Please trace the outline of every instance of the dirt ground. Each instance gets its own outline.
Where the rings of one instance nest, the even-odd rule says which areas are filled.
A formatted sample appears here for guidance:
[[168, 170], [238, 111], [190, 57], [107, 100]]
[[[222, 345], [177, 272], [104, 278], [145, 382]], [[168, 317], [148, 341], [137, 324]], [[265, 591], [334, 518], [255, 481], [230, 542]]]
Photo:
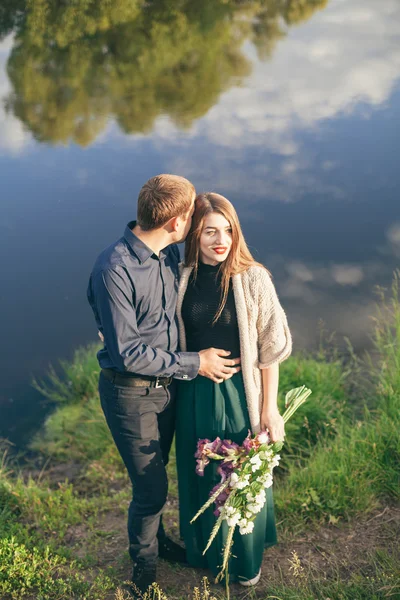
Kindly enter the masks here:
[[[260, 582], [253, 591], [238, 584], [231, 584], [231, 597], [244, 598], [250, 593], [252, 598], [264, 598], [271, 584], [301, 585], [303, 581], [333, 579], [345, 581], [355, 572], [365, 577], [372, 575], [371, 554], [377, 551], [393, 548], [400, 538], [400, 508], [387, 505], [366, 516], [347, 522], [339, 522], [300, 534], [284, 530], [283, 525], [277, 524], [279, 544], [265, 551]], [[127, 507], [121, 506], [119, 511], [108, 512], [101, 515], [94, 531], [89, 531], [85, 524], [70, 527], [64, 539], [77, 559], [92, 555], [94, 571], [111, 567], [122, 584], [130, 579], [132, 568], [127, 549], [127, 533], [126, 529]], [[203, 577], [208, 577], [211, 585], [211, 590], [217, 597], [224, 594], [224, 586], [214, 585], [212, 573], [206, 570], [186, 568], [160, 560], [158, 567], [158, 583], [170, 600], [181, 598], [192, 598], [193, 587], [200, 586]], [[46, 470], [46, 478], [55, 485], [66, 478], [79, 489], [80, 477], [79, 466], [72, 464], [56, 465]], [[164, 516], [164, 522], [167, 533], [179, 543], [178, 508], [177, 499], [173, 497], [167, 504]], [[123, 484], [120, 480], [116, 489], [109, 492], [117, 491]], [[110, 593], [109, 600], [115, 600], [115, 593]], [[30, 471], [31, 477], [39, 474]]]
[[[400, 538], [400, 509], [392, 506], [387, 506], [364, 518], [347, 523], [325, 526], [315, 531], [310, 531], [297, 537], [286, 532], [279, 544], [265, 552], [262, 569], [262, 579], [255, 589], [256, 597], [264, 596], [272, 582], [278, 584], [283, 581], [287, 584], [297, 585], [310, 578], [327, 579], [336, 578], [347, 580], [354, 571], [366, 577], [371, 573], [371, 553], [380, 549], [387, 550]], [[122, 583], [131, 577], [131, 565], [127, 552], [126, 514], [104, 514], [99, 524], [102, 538], [95, 556], [98, 560], [97, 567], [104, 568], [112, 565]], [[208, 576], [210, 583], [214, 579], [208, 570], [185, 568], [160, 560], [158, 568], [158, 583], [169, 598], [191, 597], [194, 586], [199, 586], [203, 577]], [[177, 507], [173, 501], [166, 507], [166, 527], [171, 537], [178, 541]], [[77, 549], [77, 554], [83, 556], [85, 552], [85, 528], [71, 528], [69, 543]], [[231, 596], [243, 597], [249, 594], [249, 590], [237, 584], [231, 584]], [[211, 585], [212, 590], [217, 596], [225, 589], [219, 585]]]

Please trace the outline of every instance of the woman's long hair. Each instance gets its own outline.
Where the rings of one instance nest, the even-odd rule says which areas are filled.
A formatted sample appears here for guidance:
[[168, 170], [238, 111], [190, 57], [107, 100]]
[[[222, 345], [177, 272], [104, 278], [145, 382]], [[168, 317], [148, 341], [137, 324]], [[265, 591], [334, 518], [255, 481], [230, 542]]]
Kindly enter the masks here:
[[237, 214], [232, 204], [226, 198], [219, 194], [215, 193], [204, 193], [197, 196], [195, 200], [195, 209], [190, 230], [186, 240], [185, 251], [185, 265], [188, 267], [193, 267], [193, 277], [197, 278], [198, 267], [200, 256], [200, 237], [203, 229], [205, 217], [211, 213], [219, 213], [229, 222], [232, 229], [232, 243], [230, 251], [225, 261], [222, 262], [218, 270], [218, 275], [221, 274], [221, 301], [212, 324], [216, 322], [220, 316], [225, 306], [228, 294], [230, 280], [231, 276], [246, 271], [249, 267], [257, 265], [265, 268], [264, 266], [255, 261], [245, 241]]

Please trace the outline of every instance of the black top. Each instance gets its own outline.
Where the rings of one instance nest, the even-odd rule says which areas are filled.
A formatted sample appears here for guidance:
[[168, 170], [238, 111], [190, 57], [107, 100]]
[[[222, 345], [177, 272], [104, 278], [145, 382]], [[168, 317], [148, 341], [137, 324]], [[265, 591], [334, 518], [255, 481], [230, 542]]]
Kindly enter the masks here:
[[182, 316], [185, 327], [188, 352], [195, 352], [212, 347], [231, 351], [231, 358], [238, 358], [240, 354], [239, 334], [235, 304], [231, 280], [226, 304], [221, 315], [216, 323], [212, 325], [213, 320], [218, 310], [221, 298], [221, 290], [220, 286], [221, 276], [217, 274], [220, 265], [215, 266], [199, 263], [197, 278], [193, 281], [193, 271], [190, 277], [182, 306]]
[[182, 379], [191, 379], [197, 376], [200, 361], [199, 354], [183, 353], [178, 352], [178, 332], [176, 316], [176, 304], [177, 300], [179, 251], [176, 245], [171, 245], [162, 250], [158, 256], [130, 230], [137, 224], [133, 221], [127, 225], [123, 237], [100, 254], [91, 273], [88, 290], [88, 299], [94, 314], [97, 326], [104, 336], [104, 347], [98, 352], [99, 367], [112, 369], [121, 372], [151, 376], [171, 376]]

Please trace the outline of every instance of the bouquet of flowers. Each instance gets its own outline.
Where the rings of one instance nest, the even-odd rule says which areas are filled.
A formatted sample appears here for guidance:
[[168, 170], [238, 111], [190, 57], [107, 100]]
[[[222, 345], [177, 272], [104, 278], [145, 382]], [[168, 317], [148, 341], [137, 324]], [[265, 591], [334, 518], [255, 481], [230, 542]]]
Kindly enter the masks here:
[[[199, 476], [204, 475], [204, 470], [211, 460], [220, 461], [218, 472], [221, 477], [220, 481], [210, 492], [210, 497], [193, 518], [191, 524], [210, 506], [215, 503], [214, 513], [217, 519], [203, 554], [207, 551], [217, 534], [225, 519], [229, 528], [226, 542], [223, 553], [223, 562], [221, 571], [217, 577], [217, 581], [221, 579], [224, 573], [228, 582], [228, 563], [233, 542], [233, 537], [236, 526], [238, 525], [240, 534], [244, 535], [253, 532], [255, 516], [262, 510], [266, 500], [265, 489], [271, 486], [273, 482], [273, 468], [279, 464], [280, 458], [279, 452], [283, 446], [283, 441], [271, 443], [268, 432], [264, 431], [254, 435], [249, 434], [241, 445], [217, 438], [213, 441], [206, 439], [198, 440], [196, 456], [197, 462], [196, 471]], [[309, 389], [304, 386], [290, 390], [286, 395], [283, 417], [285, 424], [300, 406], [305, 402], [311, 393]]]

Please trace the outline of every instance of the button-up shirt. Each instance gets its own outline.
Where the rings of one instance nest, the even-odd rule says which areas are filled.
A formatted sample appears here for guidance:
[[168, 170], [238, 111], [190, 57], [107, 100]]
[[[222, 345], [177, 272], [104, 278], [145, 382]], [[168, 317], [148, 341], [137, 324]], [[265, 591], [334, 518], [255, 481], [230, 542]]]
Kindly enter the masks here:
[[162, 250], [158, 256], [131, 231], [137, 222], [133, 221], [127, 225], [123, 237], [100, 254], [91, 273], [87, 294], [99, 330], [104, 338], [104, 347], [97, 353], [100, 367], [137, 375], [166, 377], [173, 376], [178, 379], [193, 379], [198, 374], [200, 359], [198, 352], [178, 352], [178, 327], [175, 313], [178, 287], [178, 277], [179, 251], [176, 245], [171, 245]]

